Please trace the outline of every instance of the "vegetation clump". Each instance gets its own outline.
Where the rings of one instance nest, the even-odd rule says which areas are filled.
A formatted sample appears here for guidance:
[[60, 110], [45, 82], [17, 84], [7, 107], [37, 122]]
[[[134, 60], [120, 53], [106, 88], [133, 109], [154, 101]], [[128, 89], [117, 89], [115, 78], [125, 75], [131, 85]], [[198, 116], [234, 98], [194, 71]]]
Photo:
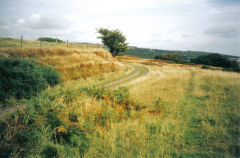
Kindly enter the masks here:
[[42, 156], [48, 158], [50, 158], [59, 157], [58, 153], [58, 149], [53, 145], [47, 145], [42, 152]]
[[156, 54], [155, 59], [159, 59], [172, 61], [178, 63], [180, 63], [182, 60], [181, 56], [177, 54], [160, 54], [162, 55], [157, 55]]
[[231, 60], [228, 58], [222, 55], [218, 54], [208, 54], [210, 55], [200, 56], [196, 58], [191, 60], [191, 62], [195, 63], [196, 64], [201, 64], [214, 66], [218, 67], [222, 67], [225, 69], [223, 70], [231, 71], [240, 72], [240, 68], [238, 64], [235, 60]]
[[[18, 111], [5, 118], [5, 122], [0, 120], [0, 126], [1, 130], [0, 137], [0, 157], [12, 157], [17, 155], [17, 157], [58, 157], [65, 152], [65, 157], [73, 157], [66, 154], [68, 153], [72, 155], [71, 153], [74, 150], [78, 150], [78, 157], [82, 156], [88, 149], [89, 141], [85, 133], [82, 129], [78, 122], [73, 122], [63, 115], [64, 108], [57, 105], [50, 101], [48, 97], [39, 95], [39, 98], [34, 98], [28, 102], [28, 107], [23, 111]], [[45, 104], [47, 103], [51, 103], [51, 105]], [[55, 95], [50, 97], [56, 97]]]
[[[5, 118], [5, 120], [0, 120], [0, 157], [9, 157], [17, 155], [21, 157], [59, 157], [63, 156], [70, 157], [83, 157], [88, 151], [91, 145], [95, 139], [100, 137], [103, 130], [111, 130], [111, 124], [119, 119], [130, 117], [130, 103], [132, 107], [134, 102], [130, 102], [128, 91], [126, 88], [122, 88], [112, 91], [104, 89], [86, 88], [81, 88], [74, 90], [65, 90], [61, 89], [56, 90], [52, 89], [52, 92], [46, 91], [42, 92], [37, 98], [32, 98], [28, 103], [28, 107], [23, 111], [18, 111]], [[89, 107], [79, 107], [78, 102], [82, 95], [86, 97], [86, 93], [90, 98], [95, 97], [97, 102], [102, 102], [102, 110]], [[81, 115], [77, 114], [78, 110], [72, 111], [71, 108], [75, 106], [82, 111]]]
[[3, 102], [10, 98], [10, 97], [14, 97], [18, 99], [23, 98], [30, 98], [30, 97], [35, 95], [44, 89], [48, 87], [48, 85], [53, 86], [59, 83], [61, 80], [59, 75], [53, 68], [45, 66], [41, 66], [36, 63], [36, 62], [29, 60], [18, 58], [6, 58], [4, 59], [0, 59], [0, 77], [1, 75], [0, 82], [0, 101]]

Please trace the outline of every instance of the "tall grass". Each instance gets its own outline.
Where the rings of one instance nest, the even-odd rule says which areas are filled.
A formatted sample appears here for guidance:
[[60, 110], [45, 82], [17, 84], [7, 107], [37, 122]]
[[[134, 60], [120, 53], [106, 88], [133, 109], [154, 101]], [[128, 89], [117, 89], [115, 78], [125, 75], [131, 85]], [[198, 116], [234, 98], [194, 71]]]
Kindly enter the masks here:
[[[76, 80], [68, 81], [63, 84], [47, 90], [43, 92], [37, 97], [29, 101], [27, 109], [10, 115], [0, 122], [0, 143], [1, 156], [24, 157], [115, 157], [239, 157], [239, 110], [240, 75], [235, 73], [198, 69], [196, 67], [163, 64], [156, 62], [156, 65], [148, 66], [149, 71], [146, 77], [124, 85], [127, 87], [111, 90], [90, 88], [99, 81], [100, 83], [112, 80], [106, 76], [102, 76], [104, 79], [97, 78], [86, 80]], [[69, 63], [61, 59], [58, 54], [47, 59], [48, 56], [39, 56], [39, 61], [55, 66], [65, 65], [87, 59], [82, 55], [82, 59], [77, 57]], [[117, 78], [130, 70], [121, 70], [115, 73], [110, 73], [110, 77]], [[136, 63], [149, 62], [140, 59], [130, 60]], [[81, 56], [80, 52], [73, 54], [73, 56]], [[72, 60], [67, 54], [65, 58]], [[101, 56], [100, 61], [104, 61]], [[93, 53], [94, 57], [98, 56]]]
[[[38, 132], [33, 134], [38, 136], [42, 141], [24, 146], [22, 150], [20, 146], [18, 152], [25, 151], [23, 154], [34, 156], [41, 156], [51, 151], [53, 155], [58, 156], [64, 155], [68, 157], [75, 157], [79, 156], [88, 157], [239, 157], [239, 144], [238, 140], [239, 136], [238, 125], [239, 117], [239, 90], [240, 92], [239, 74], [216, 71], [170, 67], [162, 68], [151, 66], [148, 76], [143, 80], [138, 80], [135, 87], [133, 82], [129, 85], [130, 91], [124, 88], [109, 91], [104, 89], [83, 88], [67, 89], [60, 86], [54, 88], [43, 93], [37, 98], [31, 101], [29, 109], [14, 115], [14, 119], [9, 119], [6, 123], [19, 132], [30, 128], [28, 122], [33, 122], [34, 128], [41, 127]], [[4, 135], [9, 134], [9, 139], [13, 138], [12, 131], [8, 129]], [[75, 133], [74, 129], [81, 130], [83, 134]], [[32, 150], [33, 147], [38, 150]], [[26, 152], [27, 149], [32, 152]]]
[[100, 49], [52, 49], [30, 48], [19, 49], [11, 48], [6, 49], [0, 49], [1, 54], [0, 58], [12, 57], [33, 58], [39, 63], [43, 65], [47, 65], [52, 66], [62, 74], [63, 81], [80, 79], [81, 78], [87, 78], [93, 75], [97, 74], [101, 74], [109, 72], [119, 71], [123, 66], [115, 60], [112, 57], [110, 53], [104, 50]]
[[[239, 129], [238, 122], [240, 118], [239, 111], [238, 112], [240, 100], [239, 95], [240, 89], [239, 74], [235, 73], [227, 73], [219, 71], [206, 71], [194, 69], [185, 69], [173, 67], [161, 68], [152, 67], [152, 72], [146, 80], [141, 82], [136, 83], [138, 86], [131, 85], [132, 89], [130, 91], [132, 96], [138, 101], [154, 109], [155, 100], [160, 98], [163, 106], [162, 111], [158, 117], [151, 118], [148, 124], [152, 125], [155, 132], [156, 133], [151, 135], [154, 137], [154, 144], [151, 148], [156, 157], [239, 157]], [[145, 145], [142, 149], [144, 152]]]

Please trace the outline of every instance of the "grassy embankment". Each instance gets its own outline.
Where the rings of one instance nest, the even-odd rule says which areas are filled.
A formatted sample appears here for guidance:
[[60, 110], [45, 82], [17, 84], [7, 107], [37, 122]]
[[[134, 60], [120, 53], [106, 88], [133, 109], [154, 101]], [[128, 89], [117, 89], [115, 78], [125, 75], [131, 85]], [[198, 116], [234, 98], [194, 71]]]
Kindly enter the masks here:
[[[100, 82], [104, 83], [124, 75], [126, 71], [130, 75], [131, 71], [126, 69], [114, 73], [112, 72], [101, 77], [92, 76], [87, 79], [73, 80], [69, 80], [63, 84], [47, 90], [29, 101], [27, 109], [12, 114], [1, 121], [1, 153], [6, 154], [10, 153], [13, 156], [19, 156], [40, 157], [44, 156], [87, 157], [239, 157], [239, 109], [240, 75], [235, 73], [199, 69], [198, 66], [190, 66], [175, 64], [169, 64], [165, 62], [150, 60], [145, 60], [137, 58], [121, 57], [118, 60], [134, 63], [140, 63], [145, 64], [149, 71], [147, 75], [134, 81], [125, 84], [129, 91], [125, 88], [113, 90], [95, 89], [91, 86]], [[37, 57], [42, 62], [41, 57]]]
[[97, 74], [101, 74], [120, 70], [124, 66], [114, 61], [110, 54], [106, 51], [100, 48], [99, 49], [96, 45], [76, 44], [71, 43], [69, 47], [70, 48], [66, 49], [66, 43], [57, 43], [59, 44], [57, 48], [55, 42], [43, 42], [43, 48], [40, 48], [39, 41], [23, 40], [23, 49], [20, 48], [20, 39], [4, 38], [0, 38], [0, 57], [17, 57], [30, 58], [35, 60], [39, 63], [43, 65], [53, 66], [57, 70], [62, 73], [63, 81], [70, 80], [75, 80], [81, 78], [86, 78]]

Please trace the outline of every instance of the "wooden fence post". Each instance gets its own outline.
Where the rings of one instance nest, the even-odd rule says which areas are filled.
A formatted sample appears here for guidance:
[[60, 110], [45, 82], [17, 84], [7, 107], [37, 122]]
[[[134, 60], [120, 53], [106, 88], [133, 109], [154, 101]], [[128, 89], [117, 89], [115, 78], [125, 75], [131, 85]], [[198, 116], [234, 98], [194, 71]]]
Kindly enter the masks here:
[[42, 40], [40, 40], [40, 48], [42, 48]]
[[21, 34], [21, 49], [23, 46], [22, 44], [23, 40], [23, 36]]
[[56, 49], [57, 47], [57, 37], [56, 39]]

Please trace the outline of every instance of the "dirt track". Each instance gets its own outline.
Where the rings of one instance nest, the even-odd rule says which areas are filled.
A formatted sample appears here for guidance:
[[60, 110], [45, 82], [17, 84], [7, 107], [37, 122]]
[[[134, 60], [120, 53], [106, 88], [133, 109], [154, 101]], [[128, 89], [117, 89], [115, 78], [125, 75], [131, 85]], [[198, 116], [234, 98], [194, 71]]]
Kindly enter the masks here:
[[148, 69], [146, 67], [138, 65], [130, 65], [134, 67], [134, 71], [129, 75], [115, 81], [109, 82], [104, 84], [98, 87], [110, 88], [120, 86], [120, 85], [129, 81], [131, 81], [138, 78], [143, 76], [147, 74], [148, 73]]
[[[109, 88], [117, 87], [123, 84], [143, 76], [147, 74], [148, 73], [148, 69], [146, 67], [138, 65], [130, 65], [133, 66], [134, 70], [132, 73], [127, 76], [124, 76], [124, 77], [117, 80], [105, 83], [102, 85], [96, 87], [98, 88], [102, 88], [100, 87]], [[0, 117], [4, 116], [6, 114], [16, 111], [18, 109], [24, 109], [26, 106], [26, 104], [22, 104], [17, 106], [4, 109], [0, 109]]]

